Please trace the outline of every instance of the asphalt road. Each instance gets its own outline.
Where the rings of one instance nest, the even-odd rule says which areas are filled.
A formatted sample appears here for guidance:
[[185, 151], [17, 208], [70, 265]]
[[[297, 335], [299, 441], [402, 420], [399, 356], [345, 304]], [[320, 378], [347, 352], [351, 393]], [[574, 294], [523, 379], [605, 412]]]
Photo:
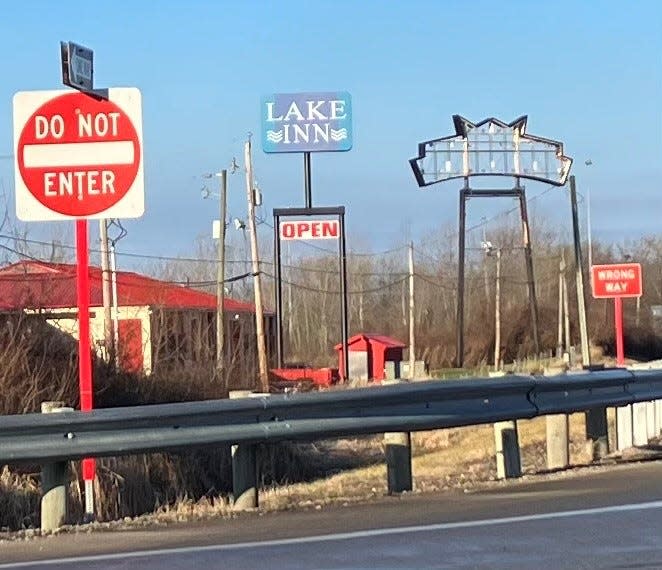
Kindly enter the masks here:
[[147, 529], [60, 535], [30, 541], [0, 544], [0, 568], [107, 569], [173, 570], [182, 568], [227, 569], [310, 570], [468, 568], [551, 570], [593, 568], [662, 569], [662, 461], [587, 472], [572, 477], [516, 483], [473, 493], [449, 493], [386, 499], [373, 504], [264, 515], [246, 515], [233, 520], [219, 520]]

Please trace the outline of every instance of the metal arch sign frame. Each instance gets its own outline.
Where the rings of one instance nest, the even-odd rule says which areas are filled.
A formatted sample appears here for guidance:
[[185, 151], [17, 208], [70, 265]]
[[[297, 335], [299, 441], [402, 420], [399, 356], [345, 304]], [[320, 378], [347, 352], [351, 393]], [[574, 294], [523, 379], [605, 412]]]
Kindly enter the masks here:
[[[490, 117], [475, 123], [459, 115], [453, 115], [455, 134], [422, 142], [418, 146], [418, 156], [408, 160], [420, 188], [455, 179], [464, 179], [464, 184], [460, 191], [459, 215], [457, 308], [456, 321], [456, 365], [461, 368], [464, 363], [464, 307], [466, 202], [473, 197], [513, 197], [518, 199], [520, 208], [533, 340], [536, 353], [540, 352], [539, 318], [525, 189], [520, 180], [527, 179], [562, 186], [566, 183], [573, 160], [564, 154], [562, 142], [526, 133], [528, 117], [524, 115], [509, 123]], [[515, 179], [515, 186], [510, 188], [480, 189], [470, 187], [470, 178], [481, 177], [509, 177]]]
[[[475, 123], [459, 115], [452, 115], [456, 134], [421, 142], [418, 146], [418, 156], [408, 160], [420, 188], [449, 180], [479, 176], [504, 176], [528, 179], [558, 186], [565, 185], [573, 160], [564, 154], [563, 142], [526, 133], [528, 118], [525, 114], [509, 123], [491, 117]], [[431, 167], [426, 168], [425, 160], [431, 158]]]

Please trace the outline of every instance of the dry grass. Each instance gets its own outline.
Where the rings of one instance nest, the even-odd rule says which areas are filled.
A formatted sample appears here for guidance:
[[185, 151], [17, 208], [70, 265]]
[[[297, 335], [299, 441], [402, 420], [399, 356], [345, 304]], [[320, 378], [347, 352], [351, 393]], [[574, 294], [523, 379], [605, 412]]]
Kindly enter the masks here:
[[0, 530], [5, 531], [26, 528], [33, 524], [33, 514], [37, 511], [39, 499], [39, 488], [34, 477], [13, 473], [5, 466], [0, 473]]
[[[495, 480], [496, 474], [493, 425], [484, 425], [416, 433], [412, 436], [413, 458], [412, 462], [415, 490], [419, 492], [431, 492], [445, 489], [465, 487], [484, 481]], [[338, 502], [344, 503], [361, 501], [386, 494], [386, 469], [383, 459], [382, 438], [375, 437], [370, 439], [356, 440], [352, 443], [352, 453], [362, 453], [369, 447], [373, 453], [378, 448], [381, 458], [380, 463], [335, 474], [317, 481], [267, 489], [261, 502], [264, 509], [276, 510]], [[545, 454], [546, 420], [542, 418], [518, 421], [518, 428], [524, 471], [531, 473], [545, 469]], [[571, 461], [575, 465], [589, 463], [590, 451], [585, 441], [584, 414], [575, 414], [570, 417]]]

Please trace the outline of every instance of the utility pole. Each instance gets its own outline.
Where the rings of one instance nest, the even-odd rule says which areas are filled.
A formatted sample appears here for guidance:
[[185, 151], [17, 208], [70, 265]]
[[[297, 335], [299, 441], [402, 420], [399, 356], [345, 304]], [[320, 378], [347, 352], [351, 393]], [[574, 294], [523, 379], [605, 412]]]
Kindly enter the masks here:
[[110, 245], [110, 264], [112, 300], [113, 340], [114, 365], [118, 370], [120, 366], [119, 321], [119, 315], [117, 279], [116, 261], [115, 240], [111, 240]]
[[115, 359], [114, 334], [114, 324], [112, 319], [111, 304], [111, 286], [110, 261], [108, 243], [108, 228], [106, 219], [99, 219], [101, 257], [102, 281], [102, 297], [104, 312], [104, 341], [106, 361], [112, 363]]
[[564, 261], [562, 256], [559, 262], [558, 287], [558, 321], [557, 342], [556, 357], [561, 358], [563, 354], [563, 337], [564, 295]]
[[571, 339], [570, 330], [569, 305], [569, 298], [567, 280], [566, 271], [565, 250], [562, 253], [562, 273], [563, 295], [564, 328], [565, 347], [568, 352], [572, 343]]
[[414, 379], [415, 363], [415, 294], [414, 271], [414, 245], [412, 240], [409, 245], [408, 257], [409, 269], [409, 379]]
[[[489, 314], [490, 292], [489, 280], [487, 259], [485, 257], [483, 264], [483, 269], [484, 287], [485, 293], [486, 313]], [[486, 228], [483, 224], [482, 233], [482, 237], [483, 243], [487, 243], [487, 239]], [[487, 219], [482, 216], [481, 221], [484, 225], [487, 223]]]
[[500, 370], [501, 366], [500, 350], [501, 338], [501, 247], [496, 247], [496, 271], [495, 294], [495, 336], [494, 363], [495, 371]]
[[224, 307], [225, 255], [226, 225], [227, 191], [227, 170], [223, 169], [220, 173], [221, 181], [219, 232], [218, 254], [217, 267], [217, 300], [216, 323], [216, 367], [217, 381], [225, 383], [227, 379], [225, 377], [225, 329]]
[[268, 371], [264, 325], [264, 313], [262, 299], [257, 232], [255, 217], [255, 201], [252, 166], [251, 143], [250, 135], [245, 145], [246, 184], [248, 207], [248, 223], [250, 236], [252, 263], [252, 269], [254, 281], [254, 293], [256, 333], [259, 375], [259, 387], [262, 392], [269, 393]]
[[590, 354], [587, 327], [587, 323], [583, 274], [583, 263], [579, 227], [578, 213], [575, 175], [569, 176], [570, 186], [570, 193], [572, 214], [573, 234], [574, 247], [577, 296], [582, 354], [582, 362], [584, 366], [590, 366]]
[[[582, 354], [582, 362], [584, 367], [590, 367], [590, 349], [588, 339], [584, 284], [583, 277], [583, 263], [580, 238], [575, 175], [571, 175], [569, 179], [572, 216], [576, 279], [577, 296]], [[599, 459], [606, 456], [609, 452], [607, 420], [606, 408], [594, 408], [587, 411], [586, 416], [586, 431], [587, 437], [592, 443], [594, 459]]]

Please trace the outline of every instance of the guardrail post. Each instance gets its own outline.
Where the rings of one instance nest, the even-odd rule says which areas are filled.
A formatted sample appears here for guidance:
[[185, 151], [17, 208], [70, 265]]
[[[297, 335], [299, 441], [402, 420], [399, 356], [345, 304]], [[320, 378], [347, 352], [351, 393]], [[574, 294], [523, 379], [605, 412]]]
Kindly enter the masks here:
[[[547, 468], [551, 470], [556, 469], [566, 469], [569, 465], [569, 419], [567, 414], [546, 415], [546, 434]], [[545, 369], [544, 376], [554, 376], [559, 375], [565, 372], [565, 368], [555, 367]]]
[[[607, 457], [609, 453], [609, 436], [608, 432], [607, 407], [596, 407], [586, 410], [585, 417], [586, 440], [591, 443], [593, 460], [598, 460]], [[604, 370], [604, 364], [585, 365], [582, 369], [586, 372]]]
[[651, 401], [646, 403], [646, 412], [647, 418], [646, 422], [647, 426], [647, 440], [649, 441], [658, 435], [656, 433], [655, 402]]
[[[393, 494], [412, 491], [413, 489], [411, 453], [411, 437], [409, 432], [384, 433], [385, 454], [387, 469], [387, 488], [389, 494]], [[401, 380], [383, 380], [382, 385], [396, 384], [401, 383]]]
[[617, 450], [622, 451], [633, 447], [633, 410], [632, 405], [628, 405], [624, 406], [616, 407]]
[[[67, 489], [69, 477], [68, 461], [45, 463], [41, 471], [41, 485], [42, 489], [41, 508], [41, 531], [52, 531], [64, 525], [68, 519], [67, 504]], [[41, 403], [41, 413], [56, 413], [74, 410], [70, 407], [65, 407], [63, 402], [52, 401]]]
[[[497, 474], [498, 479], [514, 478], [521, 477], [521, 461], [518, 436], [517, 425], [516, 421], [504, 421], [494, 423], [495, 450]], [[490, 377], [501, 377], [505, 376], [505, 371], [492, 371], [488, 373]]]
[[655, 437], [659, 437], [662, 431], [662, 400], [655, 400]]
[[389, 494], [393, 494], [412, 491], [413, 487], [411, 460], [411, 440], [410, 433], [406, 432], [400, 432], [396, 433], [384, 433], [385, 452], [387, 468], [387, 486]]
[[[547, 437], [547, 469], [566, 469], [570, 464], [570, 428], [567, 414], [554, 414], [545, 417]], [[545, 369], [544, 376], [557, 376], [566, 372], [566, 367], [551, 367]]]
[[[257, 446], [254, 444], [241, 444], [239, 445], [233, 445], [231, 449], [232, 456], [233, 504], [233, 511], [241, 511], [258, 508], [258, 502]], [[242, 398], [256, 396], [251, 391], [243, 390], [230, 391], [229, 395], [230, 399]], [[259, 397], [263, 394], [257, 394]]]
[[517, 426], [516, 421], [495, 422], [494, 427], [496, 456], [497, 476], [498, 479], [514, 478], [521, 477], [521, 462]]
[[647, 402], [639, 402], [632, 405], [633, 431], [633, 446], [646, 446], [648, 442], [647, 415]]

